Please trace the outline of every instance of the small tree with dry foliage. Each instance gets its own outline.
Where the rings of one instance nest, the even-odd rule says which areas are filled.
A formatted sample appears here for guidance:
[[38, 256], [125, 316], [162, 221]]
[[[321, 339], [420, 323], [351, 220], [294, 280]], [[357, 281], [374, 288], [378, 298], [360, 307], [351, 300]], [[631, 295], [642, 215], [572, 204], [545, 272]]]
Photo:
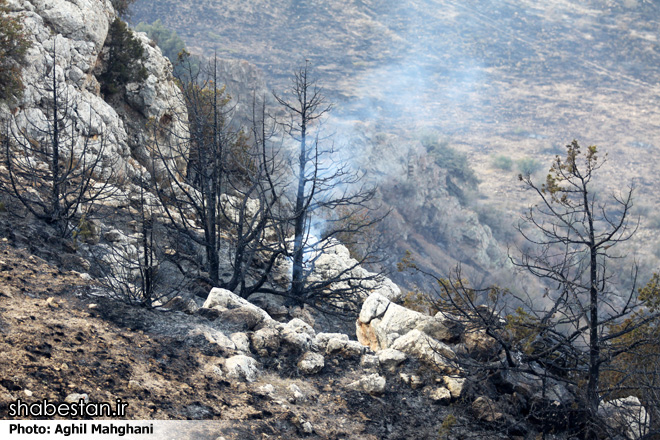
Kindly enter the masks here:
[[[437, 278], [437, 308], [458, 320], [471, 332], [479, 332], [487, 336], [496, 349], [482, 357], [466, 355], [462, 364], [469, 371], [490, 375], [498, 371], [510, 371], [537, 378], [543, 385], [543, 394], [550, 383], [560, 384], [573, 394], [574, 406], [560, 407], [539, 407], [528, 415], [539, 424], [544, 435], [562, 426], [580, 438], [593, 439], [610, 434], [621, 427], [605, 417], [603, 412], [607, 401], [637, 394], [648, 409], [657, 404], [658, 383], [656, 363], [646, 364], [649, 359], [657, 360], [657, 342], [652, 339], [660, 317], [656, 303], [650, 302], [655, 290], [653, 282], [639, 292], [636, 287], [637, 269], [634, 263], [629, 273], [633, 287], [626, 291], [617, 289], [617, 277], [627, 276], [615, 262], [622, 257], [614, 253], [617, 244], [631, 239], [638, 226], [629, 223], [633, 188], [613, 196], [607, 204], [594, 189], [594, 179], [603, 162], [595, 145], [583, 152], [576, 140], [567, 146], [566, 158], [556, 157], [544, 184], [539, 186], [527, 175], [520, 175], [520, 180], [539, 197], [539, 204], [529, 209], [518, 229], [530, 246], [511, 259], [514, 264], [538, 277], [546, 287], [542, 296], [518, 295], [495, 287], [482, 290], [472, 289], [458, 272], [447, 279]], [[633, 378], [639, 380], [637, 389], [632, 384]], [[644, 425], [644, 434], [648, 436], [648, 426]]]

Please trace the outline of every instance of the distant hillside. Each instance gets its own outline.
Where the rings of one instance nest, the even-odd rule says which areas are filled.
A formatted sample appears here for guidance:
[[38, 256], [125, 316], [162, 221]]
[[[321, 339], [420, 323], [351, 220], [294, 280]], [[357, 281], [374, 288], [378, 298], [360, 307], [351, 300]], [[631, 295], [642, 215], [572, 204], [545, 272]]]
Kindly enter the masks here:
[[[327, 93], [337, 104], [333, 116], [338, 127], [355, 126], [371, 140], [381, 133], [397, 136], [384, 145], [368, 145], [359, 164], [379, 173], [387, 168], [399, 170], [387, 176], [389, 181], [402, 179], [403, 159], [417, 147], [402, 154], [396, 150], [409, 148], [419, 136], [431, 130], [466, 154], [481, 183], [478, 190], [487, 197], [477, 201], [475, 209], [486, 210], [479, 220], [510, 224], [534, 200], [517, 183], [516, 161], [534, 162], [540, 179], [555, 154], [562, 154], [564, 145], [576, 138], [586, 145], [595, 144], [609, 153], [610, 166], [603, 171], [602, 189], [609, 193], [635, 178], [639, 203], [647, 207], [642, 229], [643, 241], [632, 246], [656, 266], [660, 243], [659, 220], [652, 217], [660, 198], [655, 189], [660, 183], [657, 171], [660, 155], [660, 84], [660, 6], [648, 0], [579, 0], [535, 2], [524, 0], [405, 0], [401, 1], [355, 0], [310, 1], [282, 0], [248, 0], [237, 3], [224, 0], [138, 0], [133, 7], [133, 22], [161, 20], [178, 32], [194, 52], [251, 61], [264, 71], [267, 82], [276, 90], [286, 89], [291, 69], [308, 59], [315, 68]], [[514, 165], [510, 171], [492, 166], [494, 155], [507, 157]], [[347, 143], [365, 144], [347, 134]], [[445, 242], [445, 253], [454, 249]]]

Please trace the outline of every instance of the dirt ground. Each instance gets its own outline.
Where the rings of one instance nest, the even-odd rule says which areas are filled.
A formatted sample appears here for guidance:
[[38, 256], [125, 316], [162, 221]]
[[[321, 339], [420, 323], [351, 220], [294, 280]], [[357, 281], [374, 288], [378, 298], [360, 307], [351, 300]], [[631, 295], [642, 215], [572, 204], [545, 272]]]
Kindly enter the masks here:
[[[192, 343], [183, 330], [199, 324], [206, 318], [130, 307], [94, 294], [93, 283], [77, 272], [64, 270], [31, 253], [27, 249], [13, 246], [12, 240], [0, 237], [0, 418], [9, 419], [8, 406], [13, 401], [35, 402], [44, 399], [59, 403], [72, 393], [88, 394], [91, 402], [115, 402], [117, 398], [128, 404], [125, 419], [170, 420], [204, 420], [205, 433], [196, 433], [194, 438], [258, 439], [265, 438], [381, 439], [434, 437], [448, 408], [430, 404], [419, 393], [402, 386], [396, 377], [388, 377], [388, 390], [383, 396], [374, 396], [344, 389], [345, 385], [357, 379], [362, 372], [357, 360], [327, 359], [326, 366], [320, 374], [312, 377], [300, 377], [295, 370], [295, 360], [286, 358], [260, 359], [264, 372], [256, 382], [247, 383], [225, 379], [217, 366], [223, 358], [232, 354], [201, 343]], [[293, 399], [289, 386], [296, 383], [305, 396], [302, 400]], [[272, 384], [276, 392], [269, 394], [260, 389], [266, 384]], [[307, 420], [313, 427], [313, 433], [305, 432], [303, 424]]]

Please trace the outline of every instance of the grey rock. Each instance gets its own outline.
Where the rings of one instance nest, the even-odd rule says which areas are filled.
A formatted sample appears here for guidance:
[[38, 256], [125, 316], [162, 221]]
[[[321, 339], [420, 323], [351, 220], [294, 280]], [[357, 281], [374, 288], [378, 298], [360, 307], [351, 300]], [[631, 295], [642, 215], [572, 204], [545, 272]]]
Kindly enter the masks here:
[[311, 347], [316, 335], [311, 326], [298, 318], [294, 318], [294, 319], [285, 324], [279, 324], [277, 327], [280, 332], [282, 343], [292, 348], [296, 351], [303, 352], [307, 351]]
[[365, 347], [357, 341], [353, 341], [333, 338], [328, 341], [326, 348], [326, 354], [336, 356], [341, 356], [345, 358], [357, 358], [361, 356], [365, 351]]
[[391, 348], [390, 348], [377, 352], [378, 359], [382, 367], [387, 369], [392, 370], [396, 368], [404, 362], [407, 358], [406, 354], [398, 350]]
[[498, 411], [499, 406], [491, 399], [486, 396], [479, 396], [472, 404], [472, 409], [474, 416], [480, 420], [488, 422], [492, 422], [500, 420], [504, 417], [504, 414]]
[[241, 332], [237, 332], [230, 335], [231, 340], [235, 345], [238, 350], [246, 353], [250, 353], [250, 340], [246, 333]]
[[325, 364], [324, 356], [319, 353], [309, 352], [308, 350], [301, 358], [298, 362], [297, 366], [301, 373], [308, 375], [312, 375], [317, 373], [321, 371]]
[[225, 369], [229, 378], [251, 382], [255, 381], [260, 374], [259, 364], [254, 358], [244, 355], [236, 355], [225, 360]]
[[371, 374], [362, 377], [357, 381], [353, 382], [347, 386], [348, 388], [356, 391], [360, 391], [371, 394], [379, 395], [385, 393], [386, 383], [386, 378], [377, 374]]
[[279, 332], [275, 328], [265, 327], [253, 333], [250, 338], [251, 340], [252, 346], [257, 354], [261, 356], [266, 356], [274, 354], [279, 350], [281, 341]]
[[451, 401], [452, 397], [450, 392], [447, 388], [441, 387], [432, 389], [429, 393], [429, 399], [437, 403], [447, 404]]

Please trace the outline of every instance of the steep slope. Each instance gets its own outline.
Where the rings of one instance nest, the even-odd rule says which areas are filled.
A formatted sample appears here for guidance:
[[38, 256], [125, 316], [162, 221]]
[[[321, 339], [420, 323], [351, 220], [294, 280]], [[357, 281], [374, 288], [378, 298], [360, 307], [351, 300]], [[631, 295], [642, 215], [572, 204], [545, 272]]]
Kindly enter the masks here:
[[[177, 31], [195, 52], [208, 55], [216, 51], [223, 57], [249, 60], [264, 71], [268, 82], [278, 91], [287, 87], [291, 69], [308, 59], [315, 68], [327, 94], [336, 103], [329, 129], [340, 133], [338, 143], [349, 146], [356, 165], [367, 169], [380, 180], [403, 185], [410, 156], [418, 155], [419, 145], [413, 140], [428, 129], [449, 140], [451, 146], [465, 153], [481, 182], [478, 189], [487, 197], [474, 203], [481, 208], [480, 219], [501, 230], [497, 238], [511, 237], [509, 226], [535, 199], [517, 183], [516, 160], [534, 160], [541, 179], [543, 171], [574, 137], [584, 144], [595, 144], [609, 153], [610, 164], [602, 171], [605, 177], [599, 185], [604, 193], [616, 192], [622, 182], [637, 181], [637, 198], [648, 210], [660, 201], [654, 189], [660, 182], [654, 170], [658, 165], [660, 112], [655, 104], [658, 100], [660, 8], [653, 2], [638, 0], [618, 2], [601, 0], [532, 2], [525, 0], [490, 1], [408, 0], [400, 2], [357, 0], [302, 2], [291, 0], [251, 0], [237, 4], [221, 0], [158, 1], [138, 0], [134, 6], [134, 22], [159, 19]], [[639, 233], [644, 237], [634, 245], [648, 266], [657, 265], [658, 221], [648, 214]], [[428, 238], [433, 233], [421, 230], [414, 251], [454, 261], [437, 266], [441, 272], [465, 256]], [[515, 166], [510, 171], [493, 166], [493, 155], [507, 156]], [[375, 140], [381, 132], [393, 136], [388, 143]], [[485, 264], [478, 271], [498, 270], [498, 265]], [[394, 193], [391, 200], [410, 201], [401, 193]], [[465, 210], [465, 224], [473, 223], [473, 215]], [[393, 204], [394, 210], [410, 211], [410, 207]], [[489, 232], [477, 225], [479, 236], [486, 237]], [[426, 216], [421, 207], [411, 218]], [[476, 247], [491, 248], [487, 240]]]

